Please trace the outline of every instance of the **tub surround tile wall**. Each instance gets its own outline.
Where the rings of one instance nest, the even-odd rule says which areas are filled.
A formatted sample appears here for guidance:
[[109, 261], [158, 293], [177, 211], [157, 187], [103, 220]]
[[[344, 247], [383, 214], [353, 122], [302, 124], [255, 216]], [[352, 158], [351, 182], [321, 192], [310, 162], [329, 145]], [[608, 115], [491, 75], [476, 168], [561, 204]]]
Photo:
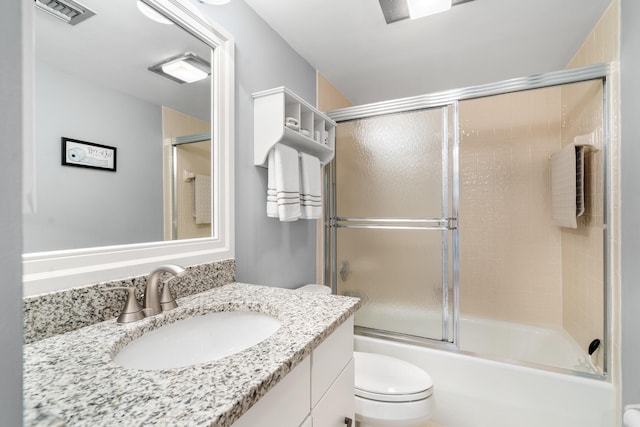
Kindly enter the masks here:
[[[182, 298], [177, 309], [133, 323], [123, 325], [111, 320], [47, 339], [25, 346], [24, 361], [24, 394], [34, 407], [63, 419], [71, 425], [109, 426], [117, 424], [194, 425], [229, 426], [235, 421], [358, 309], [360, 302], [357, 298], [328, 295], [312, 295], [280, 288], [234, 283]], [[113, 355], [137, 337], [164, 324], [195, 315], [235, 309], [261, 311], [276, 316], [283, 324], [270, 338], [233, 356], [198, 365], [159, 371], [146, 371], [123, 369], [112, 362]]]
[[549, 156], [561, 148], [560, 93], [559, 88], [549, 88], [460, 102], [460, 307], [462, 314], [502, 320], [558, 326], [562, 325], [562, 301], [560, 229], [551, 221], [549, 189]]
[[[563, 326], [583, 348], [587, 348], [590, 341], [603, 335], [604, 300], [603, 267], [601, 262], [603, 249], [603, 189], [601, 185], [603, 170], [602, 152], [588, 152], [585, 160], [589, 174], [586, 178], [586, 216], [580, 219], [578, 230], [563, 229], [562, 236], [563, 262]], [[602, 106], [600, 92], [596, 93], [593, 84], [564, 88], [562, 93], [563, 107], [563, 145], [571, 142], [574, 136], [595, 132], [598, 141], [602, 141]], [[566, 67], [571, 68], [606, 62], [618, 63], [619, 59], [620, 10], [619, 0], [614, 0]], [[615, 66], [612, 78], [614, 123], [611, 130], [611, 152], [614, 182], [612, 182], [613, 200], [619, 200], [618, 164], [619, 128], [619, 71]], [[618, 274], [618, 255], [613, 250], [612, 271], [612, 294], [614, 314], [619, 312], [619, 280], [615, 279]], [[619, 326], [615, 317], [613, 326], [613, 345], [611, 349], [613, 378], [617, 377], [618, 368], [616, 364], [619, 357]], [[612, 236], [618, 236], [619, 205], [615, 202], [612, 207], [609, 228]], [[603, 358], [598, 357], [598, 363], [602, 368]], [[614, 248], [619, 246], [619, 242], [613, 241]]]
[[[120, 286], [135, 287], [139, 302], [141, 302], [148, 276], [140, 276], [117, 281], [102, 283], [24, 298], [23, 303], [24, 340], [26, 344], [117, 317], [125, 303], [126, 291], [103, 291], [107, 287]], [[235, 260], [231, 259], [218, 262], [187, 267], [188, 275], [171, 282], [171, 289], [176, 299], [218, 287], [235, 281]]]
[[[578, 218], [576, 229], [562, 228], [561, 232], [562, 250], [563, 328], [568, 331], [582, 349], [588, 349], [592, 340], [597, 339], [603, 340], [604, 332], [604, 290], [603, 261], [604, 257], [603, 212], [603, 152], [599, 150], [587, 149], [585, 153], [585, 214]], [[592, 132], [597, 136], [598, 143], [601, 147], [602, 123], [602, 92], [600, 81], [583, 83], [562, 88], [563, 112], [563, 122], [562, 141], [563, 146], [572, 143], [575, 136], [588, 134]], [[593, 358], [602, 370], [603, 366], [602, 350]]]

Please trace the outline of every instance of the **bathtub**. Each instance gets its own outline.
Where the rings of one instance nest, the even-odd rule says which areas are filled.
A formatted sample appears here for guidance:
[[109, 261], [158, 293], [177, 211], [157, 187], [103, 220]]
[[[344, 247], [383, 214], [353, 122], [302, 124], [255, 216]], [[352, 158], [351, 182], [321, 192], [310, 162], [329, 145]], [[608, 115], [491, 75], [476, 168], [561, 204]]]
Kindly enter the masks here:
[[460, 332], [461, 352], [418, 346], [364, 336], [356, 335], [354, 346], [356, 350], [390, 355], [411, 362], [427, 371], [433, 377], [436, 408], [432, 420], [438, 426], [450, 427], [614, 427], [616, 418], [614, 386], [605, 380], [535, 368], [473, 355], [468, 352], [571, 369], [584, 362], [584, 353], [565, 332], [558, 330], [467, 317], [461, 319]]
[[[519, 361], [594, 374], [602, 372], [591, 361], [587, 354], [587, 349], [581, 349], [574, 339], [564, 329], [502, 321], [463, 315], [460, 319], [460, 339], [459, 346], [461, 350], [498, 358]], [[379, 330], [397, 332], [415, 336], [437, 338], [442, 336], [442, 316], [440, 312], [410, 308], [406, 308], [399, 312], [394, 306], [367, 302], [356, 314], [356, 324]], [[594, 353], [596, 360], [602, 353], [601, 349]], [[454, 335], [451, 327], [449, 334]]]
[[[477, 353], [488, 356], [549, 366], [570, 370], [574, 370], [592, 374], [602, 373], [592, 362], [587, 353], [587, 349], [581, 349], [575, 340], [563, 328], [546, 327], [500, 321], [482, 318], [465, 316], [460, 319], [460, 348], [465, 351]], [[601, 349], [594, 353], [594, 357], [599, 357], [602, 353]]]

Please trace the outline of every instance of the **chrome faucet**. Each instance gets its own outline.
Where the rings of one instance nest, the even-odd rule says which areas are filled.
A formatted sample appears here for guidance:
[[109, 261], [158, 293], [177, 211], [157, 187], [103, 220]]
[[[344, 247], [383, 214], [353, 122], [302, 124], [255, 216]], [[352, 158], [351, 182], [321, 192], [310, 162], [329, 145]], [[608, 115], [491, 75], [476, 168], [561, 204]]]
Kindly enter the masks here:
[[186, 274], [186, 270], [180, 266], [174, 265], [164, 265], [158, 267], [151, 272], [148, 279], [143, 299], [143, 312], [146, 317], [158, 314], [164, 309], [165, 311], [177, 307], [169, 288], [169, 281], [165, 281], [161, 299], [159, 289], [159, 281], [163, 273], [168, 273], [175, 277], [181, 277]]

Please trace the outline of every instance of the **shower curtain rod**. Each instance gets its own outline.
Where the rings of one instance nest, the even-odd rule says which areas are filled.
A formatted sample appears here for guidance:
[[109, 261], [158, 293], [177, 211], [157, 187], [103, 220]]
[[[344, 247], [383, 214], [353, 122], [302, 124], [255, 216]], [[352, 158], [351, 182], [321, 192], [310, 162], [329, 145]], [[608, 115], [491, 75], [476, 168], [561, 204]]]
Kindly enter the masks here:
[[575, 83], [597, 79], [605, 79], [611, 71], [612, 65], [607, 63], [586, 66], [505, 80], [499, 82], [457, 89], [448, 90], [410, 97], [361, 105], [334, 110], [326, 113], [334, 121], [339, 122], [375, 116], [443, 106], [458, 101], [541, 88], [556, 86], [569, 83]]
[[175, 146], [185, 144], [195, 143], [205, 141], [211, 140], [211, 132], [202, 133], [180, 136], [172, 138], [171, 145]]

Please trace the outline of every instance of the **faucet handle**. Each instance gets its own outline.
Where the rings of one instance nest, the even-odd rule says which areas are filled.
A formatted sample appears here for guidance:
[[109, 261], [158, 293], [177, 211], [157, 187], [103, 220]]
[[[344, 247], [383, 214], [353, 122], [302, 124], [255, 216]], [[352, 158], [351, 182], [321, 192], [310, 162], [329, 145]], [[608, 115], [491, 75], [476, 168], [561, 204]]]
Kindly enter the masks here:
[[169, 284], [171, 282], [176, 278], [172, 277], [164, 282], [163, 287], [161, 293], [160, 304], [163, 312], [171, 310], [178, 307], [178, 306], [172, 293]]
[[127, 298], [124, 306], [120, 314], [117, 319], [117, 323], [127, 323], [135, 321], [140, 320], [145, 317], [141, 307], [138, 303], [135, 294], [135, 287], [127, 287], [119, 286], [117, 287], [113, 287], [103, 288], [102, 291], [124, 290], [128, 290]]

